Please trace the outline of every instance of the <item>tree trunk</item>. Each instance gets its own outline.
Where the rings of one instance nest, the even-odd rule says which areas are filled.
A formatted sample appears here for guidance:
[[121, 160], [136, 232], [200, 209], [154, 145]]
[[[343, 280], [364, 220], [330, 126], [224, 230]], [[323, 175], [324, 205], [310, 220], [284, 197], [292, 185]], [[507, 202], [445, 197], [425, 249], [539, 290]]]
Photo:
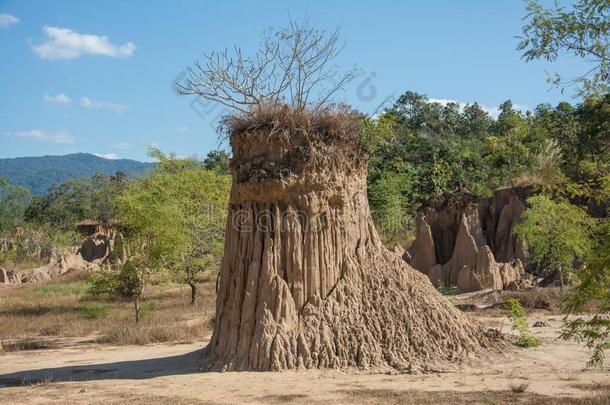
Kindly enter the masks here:
[[135, 315], [135, 320], [136, 324], [138, 324], [140, 320], [140, 312], [139, 297], [136, 297], [134, 301]]
[[425, 275], [412, 269], [397, 255], [384, 249], [371, 220], [366, 193], [366, 155], [359, 149], [356, 129], [344, 130], [351, 123], [339, 122], [339, 129], [320, 128], [324, 123], [304, 127], [272, 128], [260, 123], [257, 130], [235, 131], [231, 134], [233, 183], [227, 224], [224, 255], [218, 288], [214, 332], [204, 358], [204, 368], [228, 370], [274, 370], [298, 368], [335, 368], [354, 367], [370, 369], [412, 371], [432, 369], [477, 351], [491, 342], [477, 322], [466, 318], [436, 291]]
[[195, 282], [189, 282], [189, 286], [191, 287], [191, 305], [193, 305], [196, 303], [197, 285]]

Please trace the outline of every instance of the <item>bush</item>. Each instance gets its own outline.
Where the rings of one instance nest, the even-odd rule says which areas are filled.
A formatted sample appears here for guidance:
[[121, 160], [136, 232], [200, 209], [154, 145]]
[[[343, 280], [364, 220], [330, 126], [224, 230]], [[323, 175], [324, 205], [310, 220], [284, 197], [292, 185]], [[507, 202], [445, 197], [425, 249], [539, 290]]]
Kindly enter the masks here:
[[523, 307], [517, 299], [510, 299], [506, 302], [506, 306], [510, 313], [509, 317], [513, 323], [512, 329], [519, 333], [518, 339], [514, 344], [518, 346], [524, 348], [540, 346], [542, 342], [540, 339], [532, 335], [529, 329], [525, 316], [525, 312]]
[[459, 289], [455, 286], [448, 285], [441, 281], [439, 281], [436, 288], [442, 295], [447, 296], [453, 296], [459, 294]]
[[119, 287], [119, 281], [117, 275], [114, 273], [105, 271], [101, 271], [103, 272], [92, 273], [88, 276], [87, 281], [88, 288], [87, 293], [94, 297], [107, 296], [112, 296], [116, 295]]

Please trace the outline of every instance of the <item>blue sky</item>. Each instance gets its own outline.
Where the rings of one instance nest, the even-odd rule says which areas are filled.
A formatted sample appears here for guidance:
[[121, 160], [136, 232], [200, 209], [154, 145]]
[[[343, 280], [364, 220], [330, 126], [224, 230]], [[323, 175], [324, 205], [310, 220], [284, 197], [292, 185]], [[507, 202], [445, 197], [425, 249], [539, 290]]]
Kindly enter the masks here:
[[346, 90], [342, 98], [364, 112], [372, 112], [387, 98], [413, 89], [435, 99], [478, 102], [491, 111], [507, 98], [523, 108], [532, 108], [541, 102], [577, 101], [546, 84], [546, 71], [559, 71], [567, 76], [583, 71], [583, 63], [566, 57], [552, 65], [545, 62], [524, 63], [516, 49], [526, 4], [520, 0], [410, 1], [311, 1], [291, 2], [269, 1], [70, 1], [0, 0], [0, 157], [30, 156], [87, 152], [122, 158], [146, 159], [146, 145], [155, 144], [163, 150], [183, 155], [201, 155], [220, 147], [214, 125], [221, 108], [209, 112], [191, 98], [174, 94], [172, 84], [188, 66], [205, 51], [220, 50], [238, 43], [244, 50], [255, 49], [263, 28], [285, 26], [289, 15], [298, 18], [308, 13], [313, 25], [323, 29], [341, 28], [346, 47], [337, 62], [346, 67], [356, 65], [366, 73]]

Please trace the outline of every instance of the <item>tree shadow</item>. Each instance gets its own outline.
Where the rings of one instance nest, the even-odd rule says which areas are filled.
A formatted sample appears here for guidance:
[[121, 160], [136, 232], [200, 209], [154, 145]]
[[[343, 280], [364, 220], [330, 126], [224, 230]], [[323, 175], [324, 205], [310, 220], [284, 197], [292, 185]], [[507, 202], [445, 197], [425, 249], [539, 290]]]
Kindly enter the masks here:
[[200, 349], [193, 352], [174, 356], [160, 358], [136, 360], [101, 364], [97, 364], [28, 370], [5, 374], [0, 374], [0, 388], [55, 382], [89, 381], [115, 379], [146, 379], [165, 376], [191, 374], [200, 372], [201, 359], [204, 349]]

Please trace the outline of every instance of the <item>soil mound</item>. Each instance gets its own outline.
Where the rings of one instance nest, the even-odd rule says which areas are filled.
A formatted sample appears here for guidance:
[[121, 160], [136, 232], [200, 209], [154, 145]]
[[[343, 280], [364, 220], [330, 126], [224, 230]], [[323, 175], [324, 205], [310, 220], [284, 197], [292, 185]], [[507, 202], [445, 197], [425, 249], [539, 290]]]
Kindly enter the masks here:
[[299, 368], [356, 368], [413, 372], [437, 369], [493, 343], [480, 325], [458, 311], [438, 293], [426, 277], [406, 264], [399, 256], [383, 247], [371, 220], [366, 194], [366, 154], [359, 141], [360, 119], [348, 113], [326, 111], [315, 114], [282, 108], [271, 108], [246, 117], [233, 118], [229, 123], [233, 159], [231, 166], [233, 179], [222, 268], [219, 278], [214, 333], [204, 356], [204, 368], [220, 370], [277, 370]]

